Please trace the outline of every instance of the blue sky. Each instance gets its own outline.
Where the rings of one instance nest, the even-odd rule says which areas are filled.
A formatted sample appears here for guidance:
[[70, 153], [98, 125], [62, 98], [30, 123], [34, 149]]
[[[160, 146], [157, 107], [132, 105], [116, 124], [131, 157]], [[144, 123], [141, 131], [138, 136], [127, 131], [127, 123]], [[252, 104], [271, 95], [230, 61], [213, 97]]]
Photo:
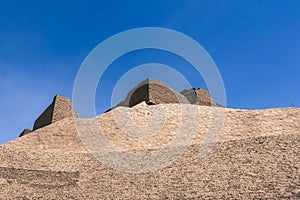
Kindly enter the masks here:
[[[32, 128], [34, 121], [45, 108], [51, 103], [53, 96], [57, 93], [71, 98], [73, 85], [77, 71], [88, 53], [102, 41], [115, 34], [129, 29], [141, 27], [161, 27], [173, 29], [181, 32], [193, 38], [203, 46], [214, 60], [223, 78], [226, 90], [228, 107], [233, 107], [251, 109], [258, 109], [274, 107], [289, 107], [294, 103], [298, 108], [300, 104], [300, 95], [299, 91], [300, 81], [300, 1], [271, 0], [219, 1], [203, 0], [170, 1], [172, 0], [134, 1], [21, 1], [8, 0], [0, 3], [0, 144], [4, 143], [17, 137], [24, 128]], [[155, 50], [145, 50], [130, 53], [121, 57], [113, 63], [103, 76], [97, 90], [96, 102], [97, 112], [101, 113], [110, 107], [110, 99], [113, 88], [119, 78], [134, 66], [145, 63], [154, 62], [165, 64], [182, 71], [191, 81], [191, 85], [195, 87], [206, 87], [200, 76], [195, 76], [193, 69], [186, 62], [171, 54]]]

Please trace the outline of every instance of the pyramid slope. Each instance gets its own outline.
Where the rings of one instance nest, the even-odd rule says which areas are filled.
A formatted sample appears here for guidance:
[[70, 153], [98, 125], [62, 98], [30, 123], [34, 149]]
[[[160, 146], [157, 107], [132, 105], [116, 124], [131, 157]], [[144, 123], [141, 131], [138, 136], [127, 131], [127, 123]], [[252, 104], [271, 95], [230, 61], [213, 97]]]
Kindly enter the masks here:
[[105, 166], [98, 162], [88, 153], [72, 153], [17, 150], [4, 147], [0, 148], [0, 158], [1, 162], [0, 171], [1, 197], [16, 198], [26, 197], [59, 198], [91, 199], [96, 198], [145, 198], [149, 199], [174, 198], [271, 198], [277, 199], [287, 197], [296, 199], [299, 195], [299, 167], [300, 160], [298, 155], [300, 144], [300, 136], [296, 134], [287, 135], [271, 136], [221, 142], [217, 146], [207, 157], [201, 159], [197, 156], [200, 146], [194, 145], [180, 158], [170, 166], [161, 170], [144, 174], [131, 174], [115, 170]]
[[[300, 108], [294, 108], [255, 110], [243, 110], [192, 105], [183, 105], [188, 109], [198, 108], [200, 115], [185, 120], [194, 120], [198, 122], [197, 135], [194, 142], [182, 156], [168, 167], [149, 173], [135, 174], [115, 170], [100, 163], [83, 146], [77, 134], [74, 118], [66, 118], [44, 127], [0, 147], [0, 198], [27, 198], [38, 197], [47, 199], [51, 198], [68, 199], [139, 198], [155, 199], [170, 198], [247, 198], [283, 198], [287, 197], [295, 199], [300, 197], [299, 185], [300, 163]], [[124, 149], [141, 151], [159, 148], [170, 140], [153, 139], [151, 144], [128, 139], [118, 128], [114, 120], [114, 114], [129, 113], [138, 125], [145, 125], [149, 119], [146, 115], [161, 106], [169, 112], [169, 123], [165, 123], [166, 128], [159, 132], [166, 138], [172, 138], [178, 127], [180, 105], [176, 104], [155, 105], [151, 106], [142, 103], [132, 108], [120, 107], [94, 118], [101, 124], [109, 138]], [[204, 158], [199, 158], [199, 151], [208, 128], [211, 114], [216, 108], [226, 112], [226, 117], [223, 129], [217, 144], [213, 150]]]
[[[300, 132], [300, 108], [283, 108], [260, 110], [246, 110], [217, 107], [190, 105], [169, 104], [148, 106], [144, 102], [132, 108], [124, 107], [119, 107], [107, 113], [105, 113], [95, 118], [96, 122], [99, 123], [102, 129], [109, 138], [118, 145], [125, 148], [150, 149], [158, 148], [167, 143], [176, 136], [181, 126], [181, 111], [182, 107], [193, 110], [198, 109], [198, 113], [185, 121], [193, 121], [193, 125], [197, 125], [197, 127], [188, 127], [193, 131], [197, 131], [196, 137], [194, 142], [198, 143], [202, 143], [205, 136], [210, 130], [209, 128], [213, 125], [211, 119], [214, 112], [222, 111], [225, 115], [225, 119], [222, 130], [218, 139], [220, 141], [235, 140], [253, 137], [257, 137], [282, 134], [294, 134]], [[78, 134], [78, 129], [73, 118], [71, 117], [62, 120], [39, 129], [27, 135], [3, 145], [7, 147], [53, 151], [58, 151], [62, 150], [70, 152], [76, 152], [87, 151], [83, 145]], [[141, 143], [140, 141], [132, 139], [129, 140], [127, 134], [123, 132], [119, 125], [127, 125], [129, 120], [134, 120], [138, 126], [146, 126], [150, 119], [146, 115], [159, 108], [169, 114], [164, 120], [163, 129], [156, 133], [159, 137], [150, 137], [150, 140], [145, 140]], [[76, 118], [77, 121], [84, 121], [84, 119]], [[116, 121], [115, 115], [121, 116]], [[128, 113], [128, 115], [124, 115], [121, 113]], [[137, 126], [132, 127], [137, 129]], [[135, 124], [129, 124], [131, 126]]]

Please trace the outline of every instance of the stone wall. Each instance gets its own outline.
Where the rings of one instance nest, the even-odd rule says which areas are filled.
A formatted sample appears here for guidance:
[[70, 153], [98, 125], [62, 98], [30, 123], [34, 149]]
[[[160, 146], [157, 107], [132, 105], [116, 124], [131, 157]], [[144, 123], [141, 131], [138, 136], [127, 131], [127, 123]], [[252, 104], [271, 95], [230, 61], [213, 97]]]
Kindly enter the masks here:
[[54, 123], [61, 120], [72, 116], [74, 112], [72, 108], [72, 103], [70, 99], [59, 95], [56, 95], [54, 98], [54, 110], [52, 119], [52, 123]]
[[[169, 87], [162, 83], [158, 81], [150, 79], [146, 79], [139, 84], [129, 92], [125, 100], [119, 103], [117, 106], [122, 106], [131, 107], [136, 105], [144, 101], [149, 105], [156, 104], [178, 103], [191, 104], [195, 104], [209, 106], [217, 106], [216, 102], [213, 100], [208, 92], [202, 88], [185, 90], [180, 93], [176, 92]], [[33, 131], [66, 118], [71, 117], [74, 113], [71, 100], [65, 97], [58, 95], [56, 95], [51, 103], [43, 113], [39, 116], [35, 122], [33, 127]], [[25, 132], [23, 131], [20, 136], [30, 133], [29, 129]]]
[[35, 122], [34, 125], [33, 130], [35, 130], [41, 128], [50, 124], [72, 116], [73, 111], [72, 107], [72, 103], [71, 100], [65, 97], [58, 95], [56, 95], [53, 99], [53, 101], [48, 107], [38, 118]]
[[[33, 130], [35, 130], [48, 125], [52, 123], [52, 119], [54, 110], [54, 99], [53, 101], [46, 109], [36, 120], [34, 123]], [[55, 97], [54, 98], [55, 100]]]
[[117, 106], [124, 106], [131, 107], [139, 103], [144, 101], [148, 104], [156, 104], [177, 103], [183, 103], [188, 104], [189, 102], [184, 96], [176, 92], [167, 86], [160, 82], [155, 80], [150, 79], [146, 79], [139, 84], [133, 89], [129, 92], [125, 100], [118, 104]]
[[128, 102], [128, 104], [127, 106], [131, 107], [143, 101], [147, 101], [145, 102], [149, 103], [149, 86], [148, 84], [144, 84], [144, 85], [139, 86], [134, 89], [132, 93], [131, 92], [129, 96], [126, 97], [129, 98], [124, 101]]
[[[106, 166], [94, 158], [83, 146], [79, 139], [73, 119], [67, 118], [56, 123], [40, 129], [26, 136], [6, 144], [0, 147], [0, 199], [296, 199], [300, 198], [299, 180], [300, 158], [300, 108], [256, 110], [244, 110], [192, 105], [185, 106], [199, 109], [199, 117], [189, 119], [199, 121], [199, 130], [193, 144], [171, 165], [162, 169], [148, 173], [128, 173]], [[226, 112], [226, 119], [219, 141], [209, 154], [202, 159], [199, 155], [199, 151], [203, 146], [203, 138], [206, 134], [205, 128], [210, 124], [210, 111], [223, 108]], [[134, 151], [141, 144], [140, 140], [134, 143], [127, 139], [114, 121], [113, 114], [109, 112], [96, 118], [101, 124], [109, 140], [119, 147]], [[176, 119], [180, 117], [179, 111], [182, 107], [177, 104], [165, 104], [166, 110], [170, 115], [170, 122], [165, 123], [166, 128], [161, 130], [155, 137], [176, 134], [181, 125]], [[133, 108], [120, 107], [116, 109], [130, 112], [134, 117], [136, 112], [141, 112], [140, 118], [134, 118], [137, 122], [147, 120], [149, 110], [159, 106], [148, 106], [144, 107], [140, 105]], [[145, 150], [152, 149], [156, 143], [144, 142]], [[157, 140], [157, 145], [167, 144], [161, 140]], [[109, 155], [109, 148], [107, 156], [116, 156], [113, 152]], [[92, 127], [86, 127], [86, 132], [90, 131]]]
[[167, 86], [162, 83], [157, 81], [151, 80], [149, 83], [149, 100], [150, 102], [154, 102], [155, 104], [172, 103], [189, 103], [189, 101], [182, 95], [176, 92]]
[[197, 88], [199, 89], [195, 90], [197, 97], [198, 101], [198, 105], [214, 106], [216, 106], [216, 103], [211, 96], [208, 91], [207, 91], [202, 88]]
[[220, 106], [214, 101], [209, 92], [202, 88], [195, 89], [195, 88], [190, 89], [186, 89], [179, 93], [176, 92], [169, 87], [162, 83], [158, 81], [150, 79], [146, 79], [139, 84], [133, 89], [129, 92], [125, 100], [118, 104], [117, 106], [122, 106], [131, 107], [141, 102], [145, 101], [148, 105], [157, 104], [175, 103], [194, 104], [206, 106]]
[[[146, 79], [139, 84], [129, 92], [125, 100], [119, 103], [117, 106], [122, 106], [131, 107], [136, 105], [144, 101], [148, 104], [159, 104], [174, 103], [195, 104], [209, 106], [215, 106], [217, 105], [208, 92], [202, 88], [185, 90], [180, 93], [176, 92], [169, 87], [162, 83], [158, 81], [150, 79]], [[34, 124], [33, 130], [35, 130], [69, 117], [71, 117], [74, 113], [71, 100], [65, 97], [58, 95], [56, 95], [53, 100], [53, 101], [41, 115], [37, 119]], [[23, 131], [20, 136], [24, 135]]]
[[188, 90], [184, 90], [180, 93], [184, 96], [189, 100], [191, 104], [194, 104], [206, 106], [219, 106], [213, 99], [207, 90], [206, 90], [202, 88], [198, 88], [198, 89], [193, 88]]
[[[191, 121], [198, 122], [197, 134], [192, 145], [172, 164], [162, 169], [148, 173], [129, 173], [120, 171], [104, 165], [93, 157], [85, 148], [78, 135], [77, 128], [73, 119], [69, 117], [72, 113], [71, 100], [57, 95], [51, 104], [37, 120], [37, 127], [50, 123], [50, 126], [42, 127], [23, 137], [0, 146], [0, 199], [127, 199], [285, 199], [300, 199], [300, 182], [299, 178], [300, 168], [300, 108], [294, 108], [255, 110], [245, 110], [206, 106], [186, 105], [186, 109], [197, 109], [199, 114], [185, 120], [186, 124]], [[164, 104], [164, 108], [168, 114], [163, 128], [154, 136], [141, 140], [125, 135], [116, 122], [112, 112], [106, 113], [95, 118], [111, 142], [123, 149], [135, 152], [149, 152], [162, 147], [174, 138], [182, 126], [182, 106], [175, 104]], [[129, 105], [131, 99], [133, 104], [143, 100], [149, 103], [169, 103], [175, 100], [172, 89], [169, 94], [165, 88], [150, 81], [144, 86], [132, 91], [130, 98], [125, 99]], [[200, 158], [199, 151], [203, 146], [203, 138], [207, 135], [211, 122], [212, 112], [219, 109], [226, 113], [225, 122], [216, 145], [206, 157]], [[144, 103], [132, 108], [120, 107], [115, 110], [129, 114], [139, 125], [149, 121], [151, 114], [151, 109], [157, 109], [161, 106], [148, 106]], [[191, 98], [190, 102], [196, 104], [207, 103], [209, 99], [206, 92], [194, 90], [189, 90], [190, 94], [198, 98]], [[85, 126], [85, 133], [90, 133], [93, 127]], [[107, 149], [107, 156], [115, 156], [114, 152]], [[194, 127], [188, 126], [187, 131], [195, 131]], [[94, 128], [100, 128], [97, 123]], [[186, 145], [183, 141], [180, 145]]]

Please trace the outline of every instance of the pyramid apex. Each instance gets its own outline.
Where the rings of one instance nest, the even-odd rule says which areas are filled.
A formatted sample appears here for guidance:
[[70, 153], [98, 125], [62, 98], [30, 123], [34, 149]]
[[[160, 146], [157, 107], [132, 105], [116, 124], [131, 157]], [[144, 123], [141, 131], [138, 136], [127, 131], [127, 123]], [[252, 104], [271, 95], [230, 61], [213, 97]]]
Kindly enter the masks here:
[[59, 94], [56, 94], [53, 99], [52, 103], [50, 104], [36, 120], [34, 124], [33, 130], [35, 130], [43, 127], [61, 120], [73, 116], [73, 112], [71, 99], [68, 98]]

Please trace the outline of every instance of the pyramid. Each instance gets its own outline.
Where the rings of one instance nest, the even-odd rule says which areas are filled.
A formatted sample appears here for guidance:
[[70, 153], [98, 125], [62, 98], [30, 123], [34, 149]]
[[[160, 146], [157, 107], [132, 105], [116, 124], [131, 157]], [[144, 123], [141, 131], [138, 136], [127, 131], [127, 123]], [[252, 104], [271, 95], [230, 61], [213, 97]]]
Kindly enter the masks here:
[[[299, 185], [300, 163], [300, 108], [283, 108], [259, 110], [248, 110], [209, 106], [204, 106], [196, 104], [160, 103], [154, 97], [154, 106], [143, 101], [131, 107], [127, 106], [119, 106], [90, 120], [79, 118], [68, 117], [64, 113], [59, 120], [48, 120], [52, 122], [0, 147], [0, 199], [139, 199], [280, 199], [284, 198], [299, 199], [300, 195]], [[169, 147], [175, 152], [178, 147], [187, 146], [186, 151], [169, 165], [159, 169], [145, 173], [131, 173], [114, 168], [98, 159], [87, 147], [84, 138], [79, 134], [78, 123], [89, 123], [92, 121], [99, 124], [107, 137], [112, 143], [125, 151], [140, 152], [147, 154], [160, 149], [176, 137], [184, 121], [186, 133], [196, 132], [196, 136], [191, 144], [186, 144], [183, 139], [177, 146]], [[156, 134], [142, 139], [126, 134], [119, 124], [125, 124], [129, 130], [135, 130], [140, 127], [147, 127], [153, 118], [159, 117], [160, 110], [165, 110], [165, 116], [163, 126]], [[200, 158], [199, 153], [202, 148], [211, 143], [204, 143], [209, 131], [215, 128], [212, 122], [213, 113], [225, 113], [225, 120], [216, 144], [206, 156]], [[111, 156], [118, 161], [118, 155], [111, 149], [107, 149], [107, 156]], [[93, 131], [93, 126], [85, 126], [82, 131], [88, 135]], [[188, 118], [184, 118], [181, 113], [183, 109], [192, 114]], [[128, 123], [129, 117], [121, 117], [116, 120], [116, 116], [123, 116], [127, 114], [136, 123]], [[66, 113], [70, 113], [70, 107], [61, 107], [67, 109]]]

